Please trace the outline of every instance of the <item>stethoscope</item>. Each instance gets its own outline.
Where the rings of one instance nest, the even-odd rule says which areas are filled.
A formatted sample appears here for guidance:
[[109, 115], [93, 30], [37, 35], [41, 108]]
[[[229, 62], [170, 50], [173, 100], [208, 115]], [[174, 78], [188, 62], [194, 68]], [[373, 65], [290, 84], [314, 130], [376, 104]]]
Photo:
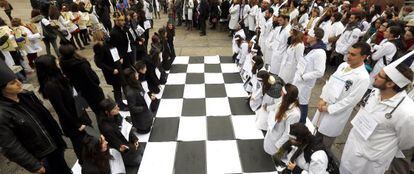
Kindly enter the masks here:
[[405, 98], [406, 97], [402, 98], [396, 106], [397, 107], [394, 107], [392, 111], [388, 113], [385, 114], [385, 118], [388, 119], [392, 118], [392, 115], [394, 112], [403, 101]]

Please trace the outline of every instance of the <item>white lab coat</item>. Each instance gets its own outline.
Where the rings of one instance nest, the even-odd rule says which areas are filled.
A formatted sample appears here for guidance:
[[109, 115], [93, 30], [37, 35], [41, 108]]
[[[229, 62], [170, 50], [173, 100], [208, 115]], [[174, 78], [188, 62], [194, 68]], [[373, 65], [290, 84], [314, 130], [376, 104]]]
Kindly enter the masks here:
[[242, 7], [244, 7], [242, 11], [243, 12], [242, 17], [240, 20], [244, 19], [243, 24], [244, 22], [245, 27], [249, 27], [249, 23], [248, 19], [250, 8], [251, 7], [247, 4], [246, 4]]
[[[183, 15], [184, 13], [183, 18], [184, 20], [192, 20], [193, 14], [194, 4], [193, 0], [183, 0], [185, 1], [183, 2], [188, 1], [188, 5], [187, 3], [188, 6], [186, 11], [186, 4], [183, 5]], [[187, 14], [187, 19], [186, 19], [186, 15], [184, 14]]]
[[246, 36], [244, 32], [244, 30], [240, 29], [242, 30], [237, 31], [233, 37], [232, 42], [232, 49], [233, 53], [237, 53], [238, 54], [240, 50], [239, 46], [237, 44], [235, 38], [236, 40], [235, 36], [240, 35], [244, 40], [246, 37]]
[[[364, 64], [358, 67], [347, 72], [343, 71], [349, 66], [347, 62], [343, 62], [337, 69], [334, 74], [332, 74], [326, 84], [324, 86], [320, 98], [325, 101], [328, 105], [328, 112], [321, 112], [317, 111], [312, 121], [314, 125], [315, 125], [319, 128], [318, 131], [323, 134], [330, 137], [335, 137], [340, 136], [345, 126], [348, 121], [353, 109], [362, 98], [367, 90], [370, 83], [368, 73], [365, 68]], [[349, 83], [352, 85], [348, 85], [348, 89], [346, 89], [347, 83]]]
[[40, 41], [42, 37], [40, 33], [33, 34], [28, 28], [23, 26], [19, 26], [19, 27], [23, 32], [27, 34], [27, 38], [29, 42], [28, 42], [24, 45], [25, 47], [25, 51], [30, 54], [33, 53], [37, 53], [43, 50], [40, 44]]
[[[341, 174], [383, 174], [388, 168], [391, 162], [399, 150], [406, 150], [412, 148], [414, 145], [414, 114], [413, 110], [414, 102], [408, 97], [406, 92], [403, 91], [388, 99], [381, 101], [380, 93], [378, 89], [374, 89], [365, 106], [360, 109], [354, 120], [358, 117], [362, 117], [369, 118], [375, 121], [377, 125], [366, 141], [357, 130], [355, 126], [351, 129], [342, 154], [340, 169]], [[401, 104], [394, 111], [391, 118], [387, 119], [384, 115], [392, 111], [405, 96], [405, 98]]]
[[299, 15], [299, 11], [298, 8], [295, 8], [289, 15], [290, 18], [289, 22], [290, 22]]
[[[326, 170], [328, 166], [328, 161], [329, 163], [328, 157], [325, 151], [323, 150], [319, 150], [314, 152], [313, 152], [311, 156], [311, 162], [307, 163], [304, 157], [304, 153], [300, 154], [296, 159], [294, 162], [295, 162], [298, 167], [302, 169], [302, 173], [300, 174], [329, 174]], [[288, 155], [288, 159], [290, 159], [296, 151], [298, 147], [293, 147], [294, 151], [293, 149]]]
[[265, 24], [264, 27], [261, 27], [261, 31], [259, 41], [259, 45], [263, 54], [263, 60], [265, 65], [270, 65], [271, 61], [272, 52], [269, 44], [273, 38], [274, 37], [270, 37], [273, 35], [273, 25], [271, 17]]
[[150, 12], [149, 8], [154, 8], [150, 6], [152, 5], [151, 4], [144, 0], [143, 3], [144, 1], [144, 10], [146, 19], [149, 20], [153, 19], [153, 13], [155, 11], [154, 9], [153, 12], [152, 12]]
[[298, 60], [302, 58], [304, 53], [305, 47], [303, 43], [299, 43], [299, 44], [292, 46], [292, 45], [288, 47], [286, 53], [283, 57], [280, 68], [279, 75], [284, 81], [286, 83], [292, 83], [297, 67]]
[[259, 81], [257, 77], [257, 74], [253, 74], [251, 79], [250, 80], [251, 85], [252, 83], [251, 90], [251, 95], [249, 103], [249, 105], [252, 111], [256, 111], [259, 109], [260, 109], [263, 99], [262, 86], [262, 82]]
[[240, 19], [239, 18], [240, 5], [238, 4], [232, 4], [229, 10], [230, 15], [229, 28], [229, 29], [234, 30], [236, 30], [237, 29], [239, 25], [238, 23]]
[[373, 48], [374, 52], [371, 57], [372, 60], [376, 61], [376, 63], [374, 67], [372, 72], [370, 74], [371, 82], [373, 82], [375, 78], [375, 77], [381, 70], [385, 65], [383, 59], [384, 55], [385, 56], [387, 65], [391, 62], [394, 55], [397, 51], [397, 49], [395, 45], [387, 40], [388, 39], [383, 39], [380, 43], [379, 45], [375, 45]]
[[276, 103], [275, 100], [279, 100], [274, 98], [273, 98], [268, 95], [265, 93], [263, 96], [262, 102], [262, 106], [255, 112], [256, 116], [256, 127], [261, 130], [267, 131], [268, 126], [267, 121], [268, 123], [268, 117], [269, 113], [272, 109], [273, 108], [275, 103]]
[[322, 40], [326, 45], [327, 43], [327, 50], [331, 50], [332, 48], [332, 43], [330, 43], [329, 44], [328, 39], [332, 37], [336, 37], [342, 34], [345, 28], [341, 21], [339, 21], [332, 24], [325, 25], [323, 29], [325, 34]]
[[278, 151], [282, 146], [285, 143], [289, 140], [290, 125], [299, 122], [300, 118], [300, 111], [299, 107], [292, 104], [289, 106], [289, 110], [285, 111], [285, 115], [283, 118], [280, 122], [276, 122], [275, 117], [278, 111], [281, 104], [281, 100], [278, 101], [280, 102], [276, 104], [276, 109], [273, 110], [269, 112], [268, 119], [268, 127], [267, 132], [265, 136], [263, 144], [264, 148], [264, 151], [270, 155], [273, 155], [278, 152]]
[[258, 5], [254, 5], [251, 9], [250, 7], [248, 18], [247, 21], [248, 19], [248, 27], [250, 31], [255, 31], [256, 27], [256, 18], [259, 13], [260, 13], [260, 9], [259, 9]]
[[249, 54], [248, 51], [248, 43], [245, 41], [243, 41], [240, 46], [240, 50], [237, 57], [237, 60], [239, 60], [239, 66], [242, 66], [243, 65], [247, 55]]
[[312, 49], [308, 54], [303, 57], [299, 59], [294, 79], [292, 84], [298, 88], [299, 94], [299, 103], [302, 105], [308, 105], [309, 101], [312, 90], [316, 82], [316, 80], [324, 75], [325, 69], [326, 55], [325, 50], [321, 49]]
[[274, 31], [273, 37], [274, 39], [272, 43], [270, 43], [270, 48], [272, 49], [272, 53], [270, 71], [272, 73], [278, 75], [279, 72], [282, 59], [282, 55], [286, 54], [287, 46], [288, 48], [288, 44], [287, 42], [290, 35], [291, 26], [289, 24], [282, 29], [282, 27], [281, 26], [277, 27]]
[[345, 30], [339, 38], [336, 43], [336, 46], [335, 51], [345, 56], [347, 55], [349, 49], [353, 44], [357, 42], [360, 36], [361, 30], [357, 27], [356, 27], [351, 30]]
[[298, 21], [298, 25], [299, 23], [302, 27], [306, 27], [306, 25], [309, 19], [308, 20], [309, 16], [307, 13], [305, 13], [301, 15]]
[[[245, 57], [245, 59], [242, 65], [242, 70], [243, 74], [242, 74], [247, 80], [250, 76], [250, 79], [253, 75], [252, 70], [253, 65], [252, 58], [257, 54], [253, 52], [248, 53]], [[247, 91], [250, 92], [252, 91]]]

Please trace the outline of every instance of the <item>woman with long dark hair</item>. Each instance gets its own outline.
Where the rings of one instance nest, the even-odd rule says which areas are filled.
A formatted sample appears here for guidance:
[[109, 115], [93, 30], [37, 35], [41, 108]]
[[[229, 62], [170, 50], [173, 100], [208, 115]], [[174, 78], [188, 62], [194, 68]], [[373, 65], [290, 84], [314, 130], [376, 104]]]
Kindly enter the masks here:
[[264, 69], [264, 63], [262, 57], [258, 55], [257, 55], [253, 57], [252, 62], [253, 62], [252, 69], [252, 77], [249, 82], [249, 85], [251, 89], [251, 93], [249, 101], [249, 105], [252, 110], [253, 111], [257, 111], [260, 107], [262, 103], [263, 99], [263, 95], [262, 91], [263, 91], [262, 79], [257, 76], [257, 75], [259, 71], [260, 70]]
[[283, 56], [282, 57], [281, 67], [283, 67], [278, 74], [286, 83], [292, 83], [297, 67], [298, 60], [303, 57], [305, 48], [303, 41], [303, 30], [304, 29], [299, 26], [293, 26], [290, 32], [290, 42], [285, 55]]
[[300, 118], [300, 112], [298, 98], [298, 88], [293, 85], [288, 83], [283, 87], [281, 92], [282, 98], [280, 102], [276, 104], [276, 109], [270, 112], [268, 118], [268, 130], [264, 139], [264, 151], [270, 155], [274, 155], [282, 146], [284, 144], [289, 140], [290, 125], [299, 122]]
[[73, 95], [73, 87], [69, 82], [63, 75], [61, 71], [57, 65], [56, 58], [51, 55], [44, 55], [37, 58], [35, 64], [39, 85], [39, 92], [44, 98], [49, 100], [56, 112], [58, 116], [60, 124], [65, 135], [70, 138], [76, 155], [78, 159], [81, 159], [81, 142], [84, 136], [84, 129], [87, 125], [91, 125], [91, 121], [85, 112], [83, 112], [76, 108], [76, 104]]
[[83, 139], [82, 146], [82, 157], [84, 161], [83, 160], [82, 170], [82, 174], [111, 174], [110, 162], [109, 161], [113, 158], [111, 154], [109, 152], [108, 143], [103, 135], [102, 135], [98, 138], [94, 136], [87, 136]]
[[[153, 120], [153, 113], [150, 111], [145, 99], [146, 95], [148, 95], [143, 88], [139, 80], [141, 76], [145, 74], [147, 70], [145, 63], [142, 61], [138, 61], [135, 65], [134, 69], [132, 68], [126, 68], [124, 71], [126, 82], [126, 97], [128, 102], [128, 106], [131, 114], [132, 124], [136, 128], [138, 133], [144, 134], [149, 132], [151, 128]], [[149, 96], [153, 99], [155, 97]]]

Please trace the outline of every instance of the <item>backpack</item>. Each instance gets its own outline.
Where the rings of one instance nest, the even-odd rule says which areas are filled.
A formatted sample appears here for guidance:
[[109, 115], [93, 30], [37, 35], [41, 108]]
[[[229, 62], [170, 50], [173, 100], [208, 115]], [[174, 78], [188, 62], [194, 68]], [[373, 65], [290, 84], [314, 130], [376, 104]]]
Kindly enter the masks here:
[[[397, 50], [395, 54], [394, 54], [390, 63], [394, 62], [396, 60], [405, 55], [405, 53], [402, 49], [402, 48], [399, 47], [397, 42], [399, 41], [396, 40], [392, 40], [388, 42], [390, 42], [393, 43]], [[387, 62], [386, 60], [386, 56], [382, 56], [384, 57], [382, 59], [385, 66], [389, 64]]]

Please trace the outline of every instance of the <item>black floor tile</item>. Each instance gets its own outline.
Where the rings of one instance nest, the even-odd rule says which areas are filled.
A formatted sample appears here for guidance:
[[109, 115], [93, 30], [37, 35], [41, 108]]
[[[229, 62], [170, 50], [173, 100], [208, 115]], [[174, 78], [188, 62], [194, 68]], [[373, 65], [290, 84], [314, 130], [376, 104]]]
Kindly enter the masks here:
[[204, 74], [202, 73], [187, 73], [186, 76], [186, 84], [200, 84], [204, 83]]
[[189, 64], [193, 64], [204, 63], [204, 57], [196, 56], [191, 56], [189, 59]]
[[165, 88], [163, 93], [162, 98], [181, 98], [183, 97], [184, 89], [184, 85], [165, 85]]
[[221, 73], [222, 71], [221, 72], [221, 68], [220, 64], [205, 64], [205, 69], [203, 70], [207, 73]]
[[205, 116], [206, 114], [206, 104], [205, 99], [183, 99], [183, 105], [182, 112], [182, 116]]
[[241, 78], [239, 73], [223, 73], [224, 82], [227, 83], [243, 83], [242, 79]]
[[220, 56], [220, 62], [223, 63], [233, 63], [232, 57], [230, 56]]
[[232, 114], [233, 115], [253, 115], [255, 114], [250, 108], [247, 102], [246, 97], [237, 97], [235, 98], [229, 98], [228, 97], [230, 106]]
[[191, 142], [178, 142], [177, 145], [174, 168], [175, 173], [180, 174], [204, 174], [207, 172], [206, 159], [206, 146], [205, 141], [193, 141]]
[[187, 65], [177, 64], [173, 65], [172, 66], [169, 73], [186, 73], [187, 71]]
[[206, 84], [205, 87], [206, 94], [206, 98], [222, 97], [226, 97], [227, 95], [226, 96], [225, 85], [223, 84]]
[[149, 140], [149, 142], [161, 142], [172, 141], [176, 141], [178, 132], [179, 118], [180, 117], [166, 118], [160, 118], [156, 117], [153, 125]]
[[215, 117], [213, 116], [209, 116], [211, 117], [207, 117], [207, 128], [208, 140], [231, 140], [235, 139], [233, 126], [232, 125], [230, 118], [230, 116], [219, 116]]
[[240, 157], [241, 165], [243, 169], [243, 172], [268, 172], [275, 171], [275, 167], [271, 158], [263, 149], [263, 141], [262, 139], [258, 139], [256, 140], [237, 140], [237, 143], [239, 151]]

